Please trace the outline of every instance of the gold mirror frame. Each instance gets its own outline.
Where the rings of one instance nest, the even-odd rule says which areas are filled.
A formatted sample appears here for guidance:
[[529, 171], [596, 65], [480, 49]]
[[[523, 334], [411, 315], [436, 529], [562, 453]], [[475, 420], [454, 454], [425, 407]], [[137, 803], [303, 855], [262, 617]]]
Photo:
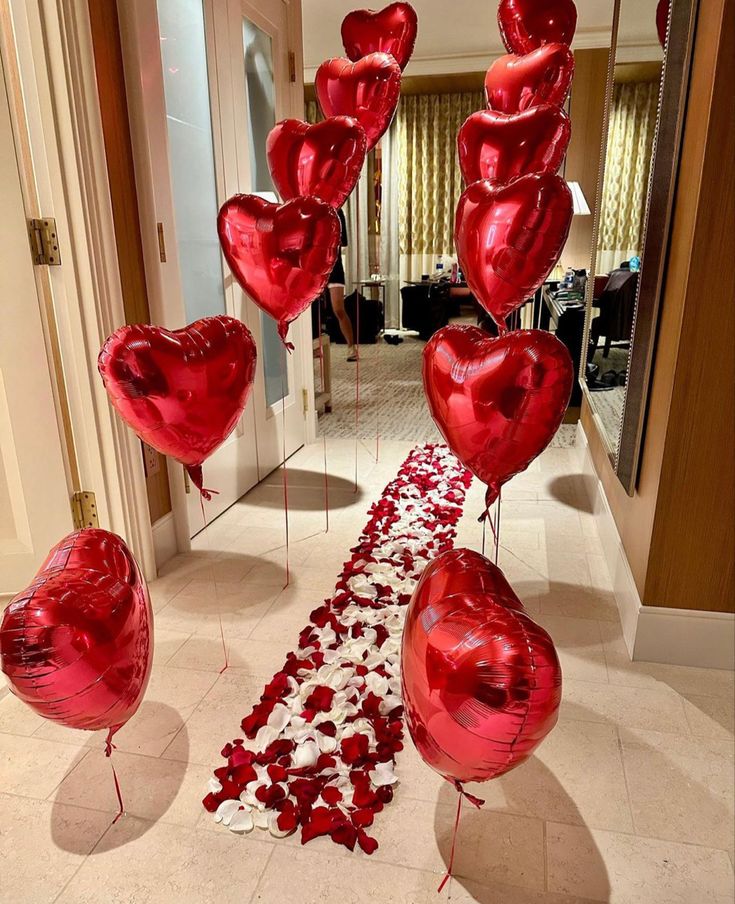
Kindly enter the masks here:
[[637, 481], [655, 348], [660, 301], [664, 293], [672, 215], [689, 81], [698, 0], [671, 0], [653, 149], [645, 218], [641, 274], [639, 280], [630, 348], [625, 397], [617, 447], [613, 448], [596, 412], [593, 396], [587, 387], [586, 370], [596, 266], [609, 120], [613, 88], [621, 0], [615, 0], [597, 195], [598, 200], [594, 217], [590, 274], [587, 285], [585, 325], [579, 380], [615, 473], [629, 495], [633, 495]]

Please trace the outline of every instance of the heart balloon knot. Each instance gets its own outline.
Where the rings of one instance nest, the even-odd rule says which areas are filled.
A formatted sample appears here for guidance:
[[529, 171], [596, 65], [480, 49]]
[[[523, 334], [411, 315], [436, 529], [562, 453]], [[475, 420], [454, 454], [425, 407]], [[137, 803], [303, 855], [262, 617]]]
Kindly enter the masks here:
[[122, 726], [114, 726], [109, 729], [105, 742], [105, 756], [109, 758], [112, 754], [113, 750], [117, 749], [115, 745], [111, 742], [114, 735], [119, 729]]
[[211, 501], [213, 495], [219, 495], [219, 491], [211, 489], [204, 488], [203, 483], [203, 473], [201, 464], [196, 466], [187, 466], [186, 469], [192, 482], [199, 491], [202, 498], [207, 501]]
[[282, 341], [288, 353], [292, 353], [295, 347], [293, 343], [286, 341], [290, 323], [285, 320], [280, 320], [277, 326], [278, 334]]
[[458, 780], [454, 780], [453, 784], [458, 793], [469, 803], [476, 807], [477, 809], [481, 809], [486, 801], [465, 791], [462, 782]]

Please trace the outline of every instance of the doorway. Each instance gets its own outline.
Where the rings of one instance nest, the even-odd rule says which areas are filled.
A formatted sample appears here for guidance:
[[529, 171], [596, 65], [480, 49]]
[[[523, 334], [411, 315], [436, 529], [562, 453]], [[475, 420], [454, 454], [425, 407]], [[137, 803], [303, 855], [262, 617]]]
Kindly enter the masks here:
[[[252, 332], [259, 352], [254, 393], [240, 423], [226, 443], [205, 463], [205, 481], [219, 492], [207, 506], [207, 521], [215, 519], [307, 441], [307, 417], [313, 392], [309, 369], [311, 358], [310, 323], [296, 322], [289, 335], [296, 349], [288, 355], [270, 318], [263, 314], [232, 278], [221, 254], [216, 231], [217, 210], [225, 200], [237, 192], [275, 195], [265, 158], [266, 136], [280, 118], [304, 115], [295, 101], [301, 94], [293, 89], [292, 35], [300, 35], [300, 5], [279, 0], [161, 0], [118, 3], [140, 204], [140, 216], [153, 321], [174, 329], [203, 317], [226, 314], [241, 319]], [[204, 526], [198, 493], [188, 485], [176, 516], [188, 518], [188, 536], [193, 536]], [[174, 499], [184, 480], [181, 468], [174, 466]]]

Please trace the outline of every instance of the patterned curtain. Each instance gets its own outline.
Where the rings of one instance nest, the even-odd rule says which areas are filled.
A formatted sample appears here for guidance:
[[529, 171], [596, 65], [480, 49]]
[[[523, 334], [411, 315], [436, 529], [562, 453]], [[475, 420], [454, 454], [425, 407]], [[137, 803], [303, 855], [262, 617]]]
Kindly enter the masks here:
[[482, 91], [464, 93], [402, 96], [397, 115], [396, 144], [395, 156], [398, 163], [399, 221], [399, 242], [401, 255], [454, 255], [453, 237], [456, 206], [463, 189], [456, 146], [458, 129], [471, 113], [486, 107]]
[[614, 89], [609, 125], [598, 247], [598, 272], [606, 272], [633, 256], [642, 254], [642, 244], [650, 168], [656, 124], [659, 92], [659, 81], [618, 83]]

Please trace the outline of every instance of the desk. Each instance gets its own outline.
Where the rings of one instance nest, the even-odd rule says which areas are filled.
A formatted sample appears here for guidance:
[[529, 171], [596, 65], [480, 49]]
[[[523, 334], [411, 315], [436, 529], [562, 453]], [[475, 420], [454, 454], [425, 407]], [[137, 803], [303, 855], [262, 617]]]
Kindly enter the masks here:
[[578, 378], [582, 356], [585, 318], [585, 307], [583, 301], [578, 307], [568, 306], [554, 298], [554, 294], [547, 283], [541, 289], [540, 309], [538, 313], [538, 323], [540, 329], [555, 333], [558, 339], [566, 345], [570, 353], [574, 367], [574, 380], [570, 406], [575, 407], [581, 404], [581, 389]]

